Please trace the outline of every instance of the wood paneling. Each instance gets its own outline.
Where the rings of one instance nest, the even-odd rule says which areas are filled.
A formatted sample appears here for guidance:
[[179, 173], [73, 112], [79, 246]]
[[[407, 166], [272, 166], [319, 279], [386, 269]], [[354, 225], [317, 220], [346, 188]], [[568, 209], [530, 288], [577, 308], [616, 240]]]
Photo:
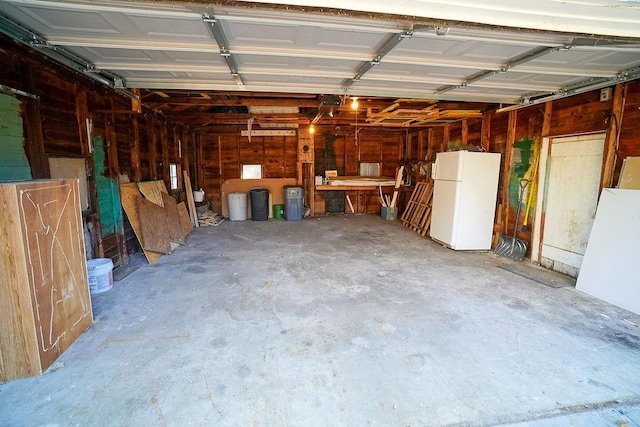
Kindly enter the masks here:
[[556, 101], [554, 105], [551, 124], [551, 135], [556, 136], [595, 132], [607, 130], [607, 122], [611, 112], [612, 105], [612, 101], [604, 102], [599, 101], [599, 90], [581, 95]]

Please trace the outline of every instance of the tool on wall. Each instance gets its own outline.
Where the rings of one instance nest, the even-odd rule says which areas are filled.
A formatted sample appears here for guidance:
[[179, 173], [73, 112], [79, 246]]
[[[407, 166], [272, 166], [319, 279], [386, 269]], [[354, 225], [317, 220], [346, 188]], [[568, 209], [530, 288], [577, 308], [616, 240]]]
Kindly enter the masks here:
[[494, 250], [494, 253], [518, 261], [522, 261], [527, 250], [528, 245], [526, 241], [516, 238], [520, 213], [522, 205], [524, 193], [530, 182], [528, 179], [522, 178], [519, 183], [520, 190], [519, 201], [515, 218], [513, 236], [507, 236], [501, 235], [498, 244]]
[[533, 172], [533, 176], [531, 180], [531, 186], [529, 192], [522, 229], [523, 232], [528, 232], [530, 228], [529, 229], [528, 223], [531, 206], [533, 201], [533, 197], [537, 187], [536, 186], [538, 173], [539, 159], [540, 157], [539, 152], [536, 152], [536, 156], [534, 161]]

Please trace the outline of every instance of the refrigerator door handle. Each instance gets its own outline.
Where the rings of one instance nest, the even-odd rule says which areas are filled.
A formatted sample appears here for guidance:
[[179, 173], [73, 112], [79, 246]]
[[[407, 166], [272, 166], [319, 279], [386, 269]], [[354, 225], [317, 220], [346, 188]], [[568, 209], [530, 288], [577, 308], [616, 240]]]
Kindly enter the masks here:
[[431, 177], [433, 180], [437, 179], [437, 172], [438, 160], [436, 157], [436, 161], [432, 164], [432, 168]]

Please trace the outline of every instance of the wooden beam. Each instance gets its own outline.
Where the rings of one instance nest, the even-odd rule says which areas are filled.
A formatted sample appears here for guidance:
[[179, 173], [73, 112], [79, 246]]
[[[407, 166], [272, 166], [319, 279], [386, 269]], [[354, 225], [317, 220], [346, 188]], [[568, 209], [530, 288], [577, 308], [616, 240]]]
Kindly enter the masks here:
[[434, 161], [435, 159], [433, 144], [433, 136], [434, 130], [435, 129], [431, 128], [427, 130], [427, 150], [425, 156], [425, 160], [428, 161]]
[[201, 133], [192, 132], [192, 142], [191, 146], [192, 148], [190, 160], [193, 165], [194, 171], [198, 184], [202, 187], [206, 187], [205, 175], [205, 171], [201, 138]]
[[161, 174], [160, 178], [165, 181], [165, 185], [168, 181], [169, 177], [169, 165], [170, 161], [169, 152], [168, 129], [168, 125], [166, 121], [162, 121], [160, 127], [161, 156], [162, 161], [161, 168]]
[[443, 129], [443, 141], [440, 150], [442, 152], [446, 151], [450, 138], [450, 125], [446, 125]]
[[89, 139], [90, 137], [87, 127], [87, 120], [92, 120], [88, 108], [87, 92], [79, 86], [76, 86], [75, 100], [76, 106], [76, 118], [78, 126], [78, 135], [81, 148], [81, 152], [84, 157], [88, 157], [90, 155], [89, 151], [90, 143]]
[[149, 156], [150, 180], [158, 180], [157, 165], [157, 133], [155, 123], [156, 123], [156, 119], [154, 115], [149, 115], [147, 118], [147, 125], [148, 145], [149, 143], [148, 150]]
[[183, 113], [172, 115], [174, 119], [183, 123], [196, 125], [200, 124], [207, 125], [246, 125], [249, 118], [254, 118], [254, 126], [261, 124], [269, 125], [270, 124], [280, 124], [284, 123], [294, 125], [307, 125], [311, 124], [311, 120], [303, 117], [289, 118], [263, 118], [250, 115], [245, 115], [242, 117], [234, 117], [234, 115], [221, 115], [202, 113]]
[[517, 110], [513, 110], [509, 112], [507, 134], [507, 141], [506, 141], [504, 165], [502, 179], [503, 184], [501, 201], [504, 207], [504, 216], [502, 233], [507, 234], [509, 211], [509, 189], [511, 169], [513, 146], [515, 141], [517, 121]]
[[319, 100], [315, 99], [289, 99], [267, 98], [252, 98], [230, 99], [203, 98], [189, 97], [178, 97], [174, 98], [168, 97], [158, 101], [145, 101], [145, 104], [155, 108], [163, 106], [177, 105], [200, 106], [262, 106], [285, 107], [319, 107]]
[[551, 123], [553, 108], [553, 102], [548, 100], [545, 104], [543, 123], [542, 128], [541, 137], [545, 138], [550, 136], [551, 128]]
[[[192, 133], [187, 129], [182, 129], [179, 133], [178, 155], [182, 170], [189, 170], [189, 162], [192, 155], [191, 147]], [[196, 186], [200, 187], [203, 185], [203, 181], [201, 181], [199, 175], [195, 169], [193, 175], [195, 179]]]
[[136, 112], [137, 113], [141, 113], [142, 111], [142, 107], [140, 95], [140, 89], [138, 88], [132, 88], [131, 91], [135, 96], [131, 98], [132, 111]]
[[609, 126], [606, 134], [604, 151], [603, 156], [603, 163], [600, 187], [600, 191], [604, 188], [612, 187], [617, 153], [617, 147], [623, 116], [625, 100], [625, 95], [627, 86], [622, 83], [615, 85], [612, 109], [609, 119]]
[[131, 144], [130, 148], [131, 164], [133, 174], [132, 178], [134, 182], [138, 182], [142, 180], [141, 168], [140, 149], [140, 143], [139, 124], [137, 116], [133, 116], [131, 119], [132, 126], [130, 130], [131, 134]]
[[128, 110], [112, 109], [108, 110], [100, 109], [90, 111], [93, 113], [114, 114], [135, 115], [139, 115], [140, 113], [136, 111]]
[[105, 165], [111, 178], [117, 177], [119, 173], [119, 167], [117, 143], [117, 135], [112, 120], [105, 116], [105, 148], [107, 156], [107, 161]]
[[462, 121], [461, 134], [461, 140], [462, 146], [466, 146], [468, 143], [468, 123], [467, 119]]
[[493, 117], [493, 112], [485, 112], [483, 114], [481, 128], [481, 146], [485, 151], [489, 152], [490, 148], [491, 128], [491, 121]]

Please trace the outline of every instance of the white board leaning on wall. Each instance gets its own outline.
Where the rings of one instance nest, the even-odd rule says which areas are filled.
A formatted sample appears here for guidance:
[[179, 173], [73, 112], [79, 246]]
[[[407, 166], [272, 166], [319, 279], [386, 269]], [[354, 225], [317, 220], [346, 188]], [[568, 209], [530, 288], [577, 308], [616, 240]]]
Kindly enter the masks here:
[[583, 261], [576, 284], [576, 289], [640, 315], [640, 264], [638, 257], [640, 241], [640, 190], [604, 188], [602, 192]]

